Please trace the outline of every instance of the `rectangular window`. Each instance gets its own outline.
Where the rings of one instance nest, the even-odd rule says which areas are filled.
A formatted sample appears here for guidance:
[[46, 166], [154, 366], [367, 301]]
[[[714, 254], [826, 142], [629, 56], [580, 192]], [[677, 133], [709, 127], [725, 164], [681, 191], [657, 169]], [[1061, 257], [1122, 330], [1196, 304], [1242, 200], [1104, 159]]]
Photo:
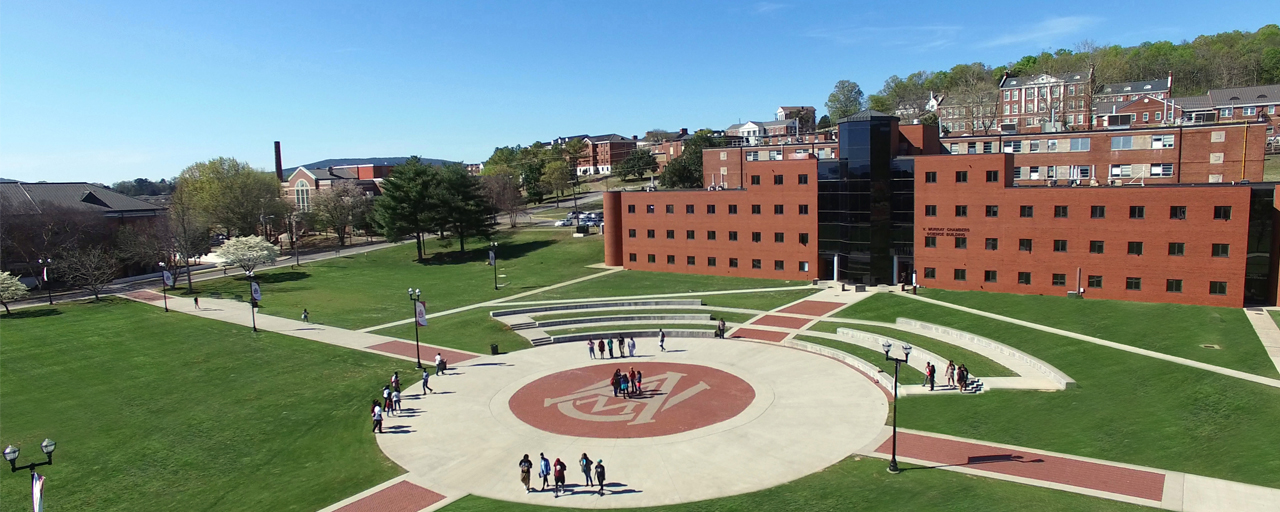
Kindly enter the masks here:
[[1103, 280], [1102, 276], [1091, 275], [1087, 277], [1087, 286], [1090, 288], [1102, 288], [1103, 284]]
[[667, 230], [666, 233], [666, 238], [669, 239], [675, 239], [675, 231], [673, 230]]
[[1104, 242], [1095, 240], [1090, 242], [1090, 254], [1104, 254]]
[[759, 152], [757, 151], [746, 152], [746, 161], [759, 161]]
[[1212, 244], [1212, 257], [1229, 257], [1229, 244]]
[[762, 268], [762, 264], [760, 259], [752, 259], [751, 262], [751, 268], [754, 269], [760, 269]]
[[1231, 220], [1231, 206], [1214, 206], [1214, 220]]
[[635, 229], [630, 229], [629, 228], [628, 233], [629, 238], [636, 238], [637, 236], [637, 230]]
[[1170, 219], [1179, 220], [1186, 220], [1186, 206], [1170, 206]]
[[1091, 206], [1091, 218], [1096, 219], [1101, 219], [1105, 218], [1105, 206]]
[[1030, 205], [1021, 205], [1020, 208], [1020, 218], [1032, 218], [1034, 214], [1034, 207]]
[[647, 257], [647, 262], [653, 264], [651, 263], [656, 263], [656, 255], [652, 254], [648, 254]]
[[937, 172], [925, 172], [925, 183], [937, 183]]
[[999, 182], [999, 171], [990, 170], [986, 172], [986, 182]]
[[685, 212], [686, 210], [686, 214], [693, 214], [695, 213], [694, 209], [695, 209], [694, 205], [688, 204], [690, 205], [686, 205]]
[[774, 237], [775, 241], [775, 243], [784, 243], [784, 233], [775, 233]]
[[1056, 273], [1052, 275], [1052, 286], [1066, 286], [1066, 274]]
[[651, 214], [655, 213], [655, 205], [650, 204], [646, 206], [646, 213]]
[[1150, 176], [1155, 177], [1173, 177], [1173, 163], [1155, 163], [1150, 165]]
[[1141, 278], [1135, 277], [1126, 277], [1126, 290], [1137, 291], [1141, 291]]
[[769, 150], [769, 160], [782, 160], [782, 150]]
[[784, 214], [784, 205], [774, 205], [774, 214], [776, 215], [780, 215]]
[[807, 245], [809, 242], [809, 234], [807, 233], [802, 233], [798, 234], [799, 243], [802, 245]]
[[809, 213], [809, 205], [805, 204], [800, 204], [802, 205], [798, 205], [798, 214], [801, 215], [808, 215]]
[[713, 204], [710, 204], [706, 205], [706, 213], [709, 214], [715, 214], [716, 212], [716, 206]]
[[986, 217], [998, 217], [998, 205], [986, 205], [985, 211]]
[[637, 254], [635, 253], [629, 253], [629, 261], [632, 262], [637, 262]]
[[955, 174], [955, 183], [967, 183], [968, 179], [968, 175], [967, 171], [957, 171]]
[[761, 242], [762, 238], [762, 233], [760, 232], [752, 232], [751, 238], [752, 242], [758, 243]]
[[967, 275], [966, 269], [954, 269], [953, 274], [953, 279], [957, 281], [966, 281], [966, 273]]
[[738, 232], [736, 231], [729, 231], [728, 233], [729, 241], [737, 241], [738, 239]]
[[706, 265], [709, 267], [714, 267], [717, 265], [717, 261], [716, 257], [707, 257], [706, 260]]
[[1185, 253], [1185, 243], [1172, 242], [1168, 244], [1168, 255], [1173, 256], [1183, 256]]
[[1209, 284], [1209, 293], [1212, 295], [1226, 295], [1227, 291], [1227, 283], [1222, 281], [1211, 281]]
[[674, 205], [668, 204], [665, 208], [665, 212], [668, 214], [674, 214]]
[[1143, 123], [1144, 122], [1148, 122], [1149, 120], [1149, 113], [1145, 112], [1144, 112], [1142, 116]]
[[954, 244], [955, 248], [960, 249], [967, 249], [967, 237], [954, 237]]
[[1062, 205], [1058, 205], [1054, 207], [1054, 218], [1068, 218], [1068, 206]]
[[926, 236], [924, 242], [924, 246], [927, 248], [932, 248], [936, 247], [936, 237], [932, 236]]
[[751, 205], [751, 213], [754, 215], [760, 215], [762, 210], [760, 205]]
[[802, 262], [798, 262], [798, 267], [800, 271], [801, 272], [805, 272], [805, 273], [809, 272], [809, 262], [805, 261], [800, 261]]
[[729, 205], [728, 206], [728, 214], [733, 215], [737, 215], [738, 211], [737, 205], [733, 204]]
[[1182, 293], [1182, 280], [1178, 279], [1166, 279], [1166, 292], [1175, 293]]
[[1225, 108], [1220, 109], [1220, 117], [1232, 117], [1233, 115], [1233, 109], [1229, 107]]
[[955, 205], [955, 217], [967, 217], [967, 205]]
[[774, 175], [773, 178], [774, 185], [783, 185], [784, 183], [784, 176], [782, 175]]
[[1242, 115], [1247, 116], [1251, 116], [1256, 115], [1256, 107], [1251, 106], [1247, 107], [1242, 107]]
[[1111, 139], [1111, 150], [1124, 150], [1133, 149], [1133, 136], [1113, 136]]
[[808, 184], [808, 174], [799, 174], [797, 177], [797, 183], [801, 185], [805, 185]]
[[1174, 148], [1175, 136], [1171, 134], [1166, 135], [1156, 135], [1152, 136], [1151, 149], [1155, 149]]
[[1068, 248], [1068, 244], [1067, 240], [1054, 240], [1053, 244], [1053, 248], [1054, 252], [1067, 252]]
[[1041, 145], [1041, 141], [1037, 140], [1029, 141], [1029, 152], [1035, 153], [1040, 151]]
[[629, 204], [628, 207], [628, 213], [633, 215], [636, 211], [635, 205], [633, 204]]
[[686, 233], [686, 239], [689, 240], [695, 240], [695, 231], [693, 230], [687, 230]]
[[652, 239], [656, 238], [655, 231], [656, 230], [650, 229], [648, 230], [647, 231], [647, 238]]
[[780, 271], [784, 270], [784, 261], [782, 260], [775, 260], [774, 264], [774, 268], [776, 271]]
[[716, 240], [716, 235], [717, 237], [716, 231], [712, 230], [710, 230], [706, 232], [706, 239], [710, 241], [712, 241]]
[[751, 178], [751, 182], [750, 180], [751, 185], [760, 185], [761, 181], [759, 175], [752, 175]]
[[672, 265], [676, 264], [675, 263], [675, 256], [673, 255], [667, 255], [667, 264]]
[[937, 205], [925, 205], [924, 211], [924, 215], [928, 217], [937, 217]]
[[1018, 284], [1023, 285], [1031, 285], [1031, 272], [1018, 272]]
[[1028, 252], [1032, 252], [1032, 239], [1019, 239], [1019, 251]]
[[[983, 142], [983, 148], [982, 152], [985, 154], [993, 153], [993, 142], [987, 141], [989, 142]], [[1006, 108], [1007, 111], [1007, 105]]]
[[924, 267], [924, 273], [923, 277], [926, 279], [936, 279], [936, 268], [930, 267]]
[[730, 258], [729, 261], [729, 267], [732, 268], [738, 268], [738, 259], [736, 258]]
[[1143, 242], [1134, 242], [1130, 241], [1132, 242], [1128, 242], [1128, 255], [1142, 255], [1143, 251]]
[[990, 250], [993, 251], [998, 250], [998, 238], [985, 238], [985, 246], [986, 250]]
[[692, 266], [696, 265], [696, 257], [694, 256], [687, 256], [686, 259], [686, 263], [688, 266]]
[[1145, 206], [1130, 206], [1129, 211], [1129, 219], [1145, 219]]
[[992, 283], [997, 282], [997, 271], [993, 270], [985, 270], [984, 273], [984, 282]]

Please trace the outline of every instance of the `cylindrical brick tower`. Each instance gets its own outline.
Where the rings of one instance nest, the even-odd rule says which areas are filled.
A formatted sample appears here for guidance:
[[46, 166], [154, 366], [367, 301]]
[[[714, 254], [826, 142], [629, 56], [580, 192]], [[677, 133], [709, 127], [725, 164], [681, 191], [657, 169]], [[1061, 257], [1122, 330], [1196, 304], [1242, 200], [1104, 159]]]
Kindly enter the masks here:
[[607, 266], [619, 267], [623, 265], [622, 206], [621, 192], [613, 191], [607, 191], [603, 194], [604, 198], [603, 216], [604, 220], [604, 246], [605, 262]]

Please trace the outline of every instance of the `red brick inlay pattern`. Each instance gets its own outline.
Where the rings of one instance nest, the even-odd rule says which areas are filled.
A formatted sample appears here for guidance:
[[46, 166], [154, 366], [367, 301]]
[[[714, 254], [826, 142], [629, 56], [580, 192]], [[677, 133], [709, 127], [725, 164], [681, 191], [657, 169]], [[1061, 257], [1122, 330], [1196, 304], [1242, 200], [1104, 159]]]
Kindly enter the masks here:
[[445, 496], [409, 482], [401, 481], [338, 509], [337, 512], [416, 512], [443, 500]]
[[[433, 365], [436, 353], [440, 353], [450, 366], [461, 362], [479, 357], [477, 354], [444, 349], [423, 345], [421, 349], [421, 358], [424, 365]], [[368, 346], [367, 349], [403, 356], [412, 358], [416, 356], [415, 344], [397, 340]]]
[[794, 329], [800, 329], [812, 321], [809, 319], [772, 315], [766, 315], [750, 323], [756, 325], [779, 327]]
[[[1162, 501], [1165, 478], [1163, 474], [1067, 458], [1044, 455], [1005, 448], [900, 432], [898, 442], [898, 455], [903, 457], [1032, 479], [1157, 501]], [[889, 455], [892, 440], [888, 439], [875, 451]]]
[[777, 311], [782, 313], [799, 314], [815, 316], [821, 316], [846, 306], [846, 304], [832, 302], [807, 300]]
[[782, 332], [745, 328], [740, 328], [732, 332], [731, 338], [745, 338], [776, 342], [781, 342], [789, 334]]
[[[559, 372], [543, 377], [524, 386], [510, 398], [508, 405], [517, 418], [540, 430], [568, 436], [599, 438], [640, 438], [670, 435], [709, 426], [735, 417], [747, 408], [755, 398], [755, 390], [741, 378], [717, 369], [691, 364], [620, 361]], [[627, 372], [633, 369], [642, 373], [642, 395], [633, 398], [615, 397], [610, 381], [615, 369]]]
[[125, 295], [135, 300], [148, 301], [164, 301], [164, 296], [160, 293], [148, 290], [137, 290], [126, 293]]

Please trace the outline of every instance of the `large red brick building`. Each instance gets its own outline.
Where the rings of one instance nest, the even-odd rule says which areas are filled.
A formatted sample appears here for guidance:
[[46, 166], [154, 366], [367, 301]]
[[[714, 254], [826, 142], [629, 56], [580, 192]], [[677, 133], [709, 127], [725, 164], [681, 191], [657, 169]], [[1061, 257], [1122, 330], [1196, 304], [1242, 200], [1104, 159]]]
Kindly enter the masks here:
[[[705, 149], [703, 157], [705, 190], [605, 193], [605, 263], [630, 269], [800, 280], [819, 279], [871, 284], [915, 283], [936, 288], [1060, 295], [1239, 307], [1247, 303], [1276, 304], [1277, 267], [1275, 185], [1261, 183], [1261, 151], [1246, 147], [1265, 134], [1263, 126], [1221, 125], [1168, 130], [1134, 129], [964, 139], [979, 146], [956, 151], [924, 125], [898, 126], [897, 117], [867, 111], [839, 121], [839, 144], [814, 143]], [[1128, 166], [1129, 179], [1109, 179], [1112, 172], [1123, 172]], [[1146, 183], [1132, 180], [1135, 169], [1142, 169]], [[1160, 164], [1160, 176], [1151, 176], [1151, 164]]]

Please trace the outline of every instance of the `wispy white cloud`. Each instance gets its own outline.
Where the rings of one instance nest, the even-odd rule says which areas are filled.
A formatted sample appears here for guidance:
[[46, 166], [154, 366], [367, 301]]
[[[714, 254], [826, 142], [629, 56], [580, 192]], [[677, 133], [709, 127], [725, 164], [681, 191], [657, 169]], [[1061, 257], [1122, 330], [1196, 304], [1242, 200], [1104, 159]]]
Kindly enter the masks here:
[[1099, 22], [1099, 18], [1084, 16], [1067, 16], [1049, 18], [1033, 25], [1014, 30], [994, 39], [981, 42], [978, 47], [985, 48], [1009, 45], [1030, 43], [1051, 44], [1057, 42], [1063, 37], [1081, 32]]
[[874, 27], [862, 27], [846, 29], [833, 29], [821, 28], [808, 31], [807, 36], [841, 46], [873, 45], [903, 47], [917, 51], [927, 51], [939, 49], [953, 44], [965, 28], [957, 25], [908, 25], [906, 26]]
[[755, 13], [760, 14], [772, 12], [783, 8], [790, 7], [786, 4], [769, 2], [757, 2], [753, 6]]

